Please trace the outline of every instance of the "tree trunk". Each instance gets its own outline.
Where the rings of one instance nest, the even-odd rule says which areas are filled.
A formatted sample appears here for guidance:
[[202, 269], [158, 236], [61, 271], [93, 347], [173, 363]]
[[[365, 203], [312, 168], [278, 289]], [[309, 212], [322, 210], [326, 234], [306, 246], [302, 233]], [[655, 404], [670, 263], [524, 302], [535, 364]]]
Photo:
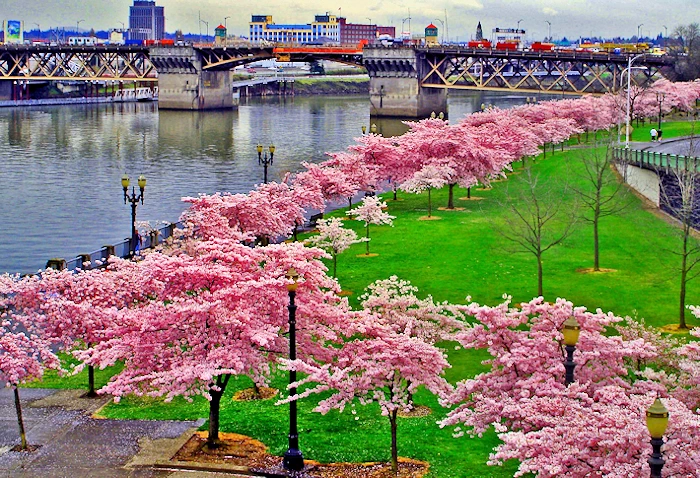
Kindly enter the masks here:
[[538, 296], [543, 296], [543, 274], [542, 257], [540, 252], [539, 254], [537, 254], [538, 276]]
[[216, 386], [220, 389], [218, 390], [210, 389], [209, 392], [211, 396], [210, 404], [208, 434], [206, 445], [209, 448], [216, 448], [220, 446], [219, 433], [220, 405], [222, 396], [225, 391], [230, 375], [222, 376], [217, 376], [216, 381]]
[[431, 188], [428, 188], [428, 217], [431, 217]]
[[679, 315], [679, 328], [683, 329], [687, 329], [687, 325], [685, 319], [685, 305], [686, 297], [687, 277], [688, 269], [687, 271], [688, 245], [689, 226], [686, 226], [684, 232], [683, 243], [682, 266], [681, 271]]
[[337, 277], [337, 254], [334, 250], [332, 253], [333, 261], [333, 276], [334, 278]]
[[92, 398], [97, 397], [97, 394], [95, 390], [94, 366], [90, 365], [88, 367], [88, 385], [89, 389], [86, 395], [88, 397]]
[[594, 247], [594, 271], [600, 271], [599, 260], [599, 219], [596, 213], [593, 223]]
[[19, 427], [21, 442], [21, 450], [28, 450], [27, 442], [25, 430], [23, 422], [18, 386], [13, 386], [14, 392], [14, 396], [17, 418]]
[[448, 204], [447, 209], [454, 209], [454, 191], [453, 191], [456, 184], [452, 183], [451, 183], [447, 186], [449, 187], [448, 192], [449, 190], [448, 199]]
[[370, 248], [369, 244], [370, 236], [369, 227], [369, 223], [367, 223], [366, 226], [366, 255], [369, 255], [370, 253]]
[[471, 197], [471, 186], [467, 188], [467, 198], [470, 199]]
[[349, 204], [349, 210], [352, 209], [352, 197], [350, 197], [348, 198]]
[[393, 188], [393, 200], [396, 201], [397, 199], [397, 187], [395, 182], [394, 181]]
[[396, 474], [398, 473], [398, 460], [397, 437], [397, 415], [398, 409], [393, 409], [390, 414], [389, 417], [391, 429], [391, 468], [393, 473]]

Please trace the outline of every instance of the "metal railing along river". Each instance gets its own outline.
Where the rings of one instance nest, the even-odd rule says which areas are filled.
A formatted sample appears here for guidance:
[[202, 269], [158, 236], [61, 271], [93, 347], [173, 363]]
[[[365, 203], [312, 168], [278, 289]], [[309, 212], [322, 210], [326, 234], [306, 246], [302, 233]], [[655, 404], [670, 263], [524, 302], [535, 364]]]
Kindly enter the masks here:
[[[123, 239], [123, 241], [113, 245], [105, 245], [99, 250], [88, 253], [80, 254], [73, 258], [68, 260], [61, 258], [53, 258], [48, 260], [46, 267], [60, 270], [67, 269], [71, 270], [95, 268], [105, 264], [109, 256], [117, 256], [121, 258], [126, 258], [130, 257], [130, 238]], [[153, 248], [167, 239], [176, 235], [178, 230], [182, 230], [184, 226], [182, 222], [168, 224], [161, 228], [154, 228], [144, 235], [139, 235], [139, 243], [137, 247], [137, 252], [143, 249]], [[89, 262], [89, 266], [84, 265]]]
[[613, 159], [618, 162], [623, 162], [641, 167], [641, 168], [655, 170], [664, 169], [690, 171], [696, 173], [700, 172], [700, 158], [696, 157], [649, 151], [628, 149], [623, 147], [614, 149], [613, 155]]

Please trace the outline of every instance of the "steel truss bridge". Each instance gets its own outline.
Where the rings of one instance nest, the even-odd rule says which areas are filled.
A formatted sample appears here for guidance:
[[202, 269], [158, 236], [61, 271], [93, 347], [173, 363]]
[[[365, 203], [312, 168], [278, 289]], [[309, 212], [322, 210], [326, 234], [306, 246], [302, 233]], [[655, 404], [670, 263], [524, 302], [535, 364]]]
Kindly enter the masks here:
[[[418, 70], [421, 87], [434, 88], [493, 90], [513, 90], [581, 95], [586, 93], [599, 94], [617, 91], [626, 85], [627, 79], [623, 74], [628, 65], [628, 56], [617, 54], [565, 51], [555, 51], [547, 52], [452, 48], [419, 48], [417, 50], [418, 63], [424, 63], [425, 70]], [[642, 86], [669, 73], [673, 63], [669, 57], [647, 55], [636, 59], [631, 76], [632, 84]]]
[[[228, 46], [200, 45], [189, 46], [196, 51], [198, 67], [203, 71], [229, 70], [237, 66], [265, 59], [276, 58], [282, 61], [301, 61], [330, 60], [367, 67], [371, 77], [389, 70], [410, 76], [417, 75], [421, 88], [496, 90], [519, 90], [568, 94], [602, 93], [620, 90], [628, 60], [627, 56], [601, 53], [557, 51], [553, 52], [507, 51], [442, 47], [415, 47], [416, 64], [364, 58], [361, 46]], [[0, 80], [42, 80], [107, 81], [111, 80], [157, 82], [158, 70], [183, 69], [195, 69], [194, 61], [181, 57], [152, 57], [147, 46], [53, 46], [5, 45], [0, 48]], [[641, 85], [665, 74], [665, 69], [673, 64], [669, 58], [650, 55], [637, 59], [631, 77], [634, 84]]]
[[81, 46], [44, 46], [6, 45], [0, 48], [0, 80], [44, 80], [99, 81], [120, 80], [153, 82], [158, 80], [156, 70], [149, 57], [147, 48], [138, 46], [85, 47]]

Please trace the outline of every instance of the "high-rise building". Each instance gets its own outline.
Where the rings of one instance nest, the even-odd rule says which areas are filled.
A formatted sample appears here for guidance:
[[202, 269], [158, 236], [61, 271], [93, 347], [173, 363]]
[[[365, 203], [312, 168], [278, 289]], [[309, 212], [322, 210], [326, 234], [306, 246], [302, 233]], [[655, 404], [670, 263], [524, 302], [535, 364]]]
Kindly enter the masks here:
[[164, 38], [165, 30], [165, 24], [164, 7], [156, 5], [154, 0], [134, 0], [133, 4], [130, 8], [129, 23], [129, 40], [160, 40]]

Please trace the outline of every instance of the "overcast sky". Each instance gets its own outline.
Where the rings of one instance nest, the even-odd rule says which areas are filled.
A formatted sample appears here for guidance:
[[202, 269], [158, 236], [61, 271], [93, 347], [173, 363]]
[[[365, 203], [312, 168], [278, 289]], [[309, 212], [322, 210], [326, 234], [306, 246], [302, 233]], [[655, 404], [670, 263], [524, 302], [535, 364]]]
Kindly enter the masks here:
[[[442, 36], [443, 22], [450, 41], [466, 41], [474, 36], [477, 23], [481, 21], [486, 38], [494, 27], [514, 28], [518, 25], [526, 30], [528, 40], [539, 40], [548, 35], [550, 21], [552, 38], [557, 39], [565, 36], [571, 39], [582, 36], [629, 37], [637, 35], [638, 27], [643, 36], [671, 33], [677, 25], [700, 22], [700, 0], [416, 0], [341, 0], [334, 2], [315, 0], [157, 0], [157, 5], [165, 6], [166, 30], [171, 33], [178, 29], [193, 33], [206, 33], [206, 24], [198, 22], [199, 17], [209, 23], [209, 33], [228, 16], [226, 23], [231, 34], [247, 34], [251, 14], [273, 15], [275, 23], [311, 23], [315, 14], [329, 13], [345, 16], [351, 23], [367, 23], [396, 26], [398, 35], [402, 27], [408, 32], [410, 16], [410, 28], [413, 33], [420, 33], [431, 22], [436, 24]], [[34, 29], [38, 23], [43, 31], [53, 27], [74, 28], [80, 19], [80, 30], [121, 28], [121, 22], [127, 23], [131, 0], [0, 0], [0, 19], [24, 20], [26, 30]]]

